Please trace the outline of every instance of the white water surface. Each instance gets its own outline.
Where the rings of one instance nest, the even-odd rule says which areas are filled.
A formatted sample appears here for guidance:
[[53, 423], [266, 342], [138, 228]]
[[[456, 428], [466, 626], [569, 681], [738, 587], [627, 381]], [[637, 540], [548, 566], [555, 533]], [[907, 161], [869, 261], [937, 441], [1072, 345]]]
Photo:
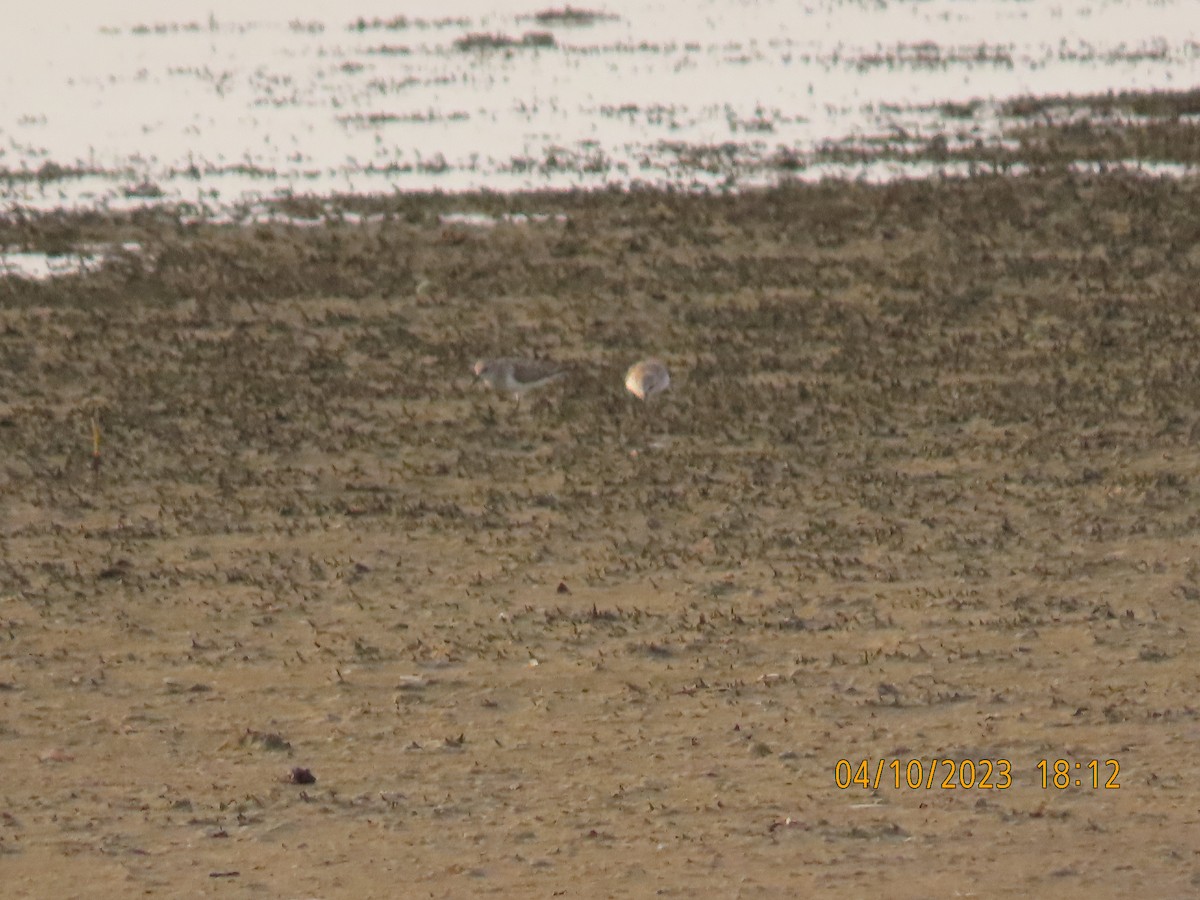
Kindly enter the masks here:
[[[1020, 96], [1187, 89], [1200, 86], [1200, 8], [1194, 0], [756, 0], [620, 0], [570, 4], [605, 14], [589, 24], [538, 23], [533, 14], [562, 4], [445, 0], [439, 4], [250, 0], [80, 2], [50, 1], [9, 5], [0, 37], [0, 174], [0, 208], [121, 208], [160, 203], [185, 204], [203, 217], [278, 196], [487, 189], [501, 191], [642, 184], [693, 189], [769, 184], [783, 177], [919, 177], [945, 167], [880, 162], [832, 166], [813, 158], [824, 144], [881, 138], [916, 146], [940, 134], [953, 146], [1003, 141], [1000, 101]], [[518, 41], [528, 32], [548, 32], [554, 45], [464, 50], [454, 43], [470, 34], [503, 35]], [[974, 104], [947, 117], [944, 104]]]

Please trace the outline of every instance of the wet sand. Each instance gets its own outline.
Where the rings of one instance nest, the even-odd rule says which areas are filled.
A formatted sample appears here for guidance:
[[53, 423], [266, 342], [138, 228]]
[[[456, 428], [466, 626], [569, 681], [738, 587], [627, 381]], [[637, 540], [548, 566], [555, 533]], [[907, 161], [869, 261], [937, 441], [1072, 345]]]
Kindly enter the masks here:
[[[0, 283], [0, 729], [0, 863], [8, 896], [785, 896], [1183, 896], [1197, 891], [1197, 535], [1200, 226], [1197, 182], [1060, 174], [877, 186], [825, 184], [713, 199], [659, 193], [389, 198], [373, 201], [383, 220], [318, 228], [182, 226], [162, 214], [40, 220], [36, 241], [134, 237], [147, 251], [87, 278]], [[554, 358], [573, 375], [515, 404], [470, 379], [476, 357], [513, 354]], [[621, 384], [630, 363], [653, 354], [671, 367], [672, 389], [642, 405]], [[991, 768], [991, 788], [943, 788], [947, 763], [925, 784], [933, 760]], [[549, 220], [482, 227], [441, 222], [439, 213], [550, 213]], [[1068, 760], [1068, 788], [1042, 788], [1038, 761]], [[867, 785], [838, 786], [839, 760], [868, 763]], [[920, 760], [920, 788], [894, 786]], [[294, 768], [309, 769], [316, 783], [288, 783]]]

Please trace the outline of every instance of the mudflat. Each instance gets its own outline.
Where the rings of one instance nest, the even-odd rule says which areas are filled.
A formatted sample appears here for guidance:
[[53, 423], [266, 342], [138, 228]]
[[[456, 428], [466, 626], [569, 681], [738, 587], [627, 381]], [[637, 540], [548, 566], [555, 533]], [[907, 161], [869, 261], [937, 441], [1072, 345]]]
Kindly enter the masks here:
[[[92, 275], [44, 283], [0, 280], [0, 872], [6, 896], [449, 897], [473, 896], [1184, 896], [1198, 892], [1200, 580], [1200, 183], [1064, 172], [884, 185], [824, 184], [709, 198], [656, 192], [393, 198], [313, 227], [185, 225], [160, 215], [37, 221], [32, 239], [137, 239], [143, 250]], [[475, 358], [508, 355], [556, 360], [571, 376], [515, 403], [471, 381]], [[621, 384], [629, 364], [651, 355], [670, 367], [671, 389], [642, 404]]]

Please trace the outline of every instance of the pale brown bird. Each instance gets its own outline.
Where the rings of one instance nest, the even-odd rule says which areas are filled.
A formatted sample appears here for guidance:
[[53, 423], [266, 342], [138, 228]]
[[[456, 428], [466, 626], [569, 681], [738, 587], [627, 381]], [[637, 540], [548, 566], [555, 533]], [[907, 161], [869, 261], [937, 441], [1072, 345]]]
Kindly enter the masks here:
[[624, 384], [628, 390], [640, 399], [644, 401], [668, 388], [670, 384], [670, 377], [667, 368], [661, 361], [651, 358], [636, 363], [627, 371]]

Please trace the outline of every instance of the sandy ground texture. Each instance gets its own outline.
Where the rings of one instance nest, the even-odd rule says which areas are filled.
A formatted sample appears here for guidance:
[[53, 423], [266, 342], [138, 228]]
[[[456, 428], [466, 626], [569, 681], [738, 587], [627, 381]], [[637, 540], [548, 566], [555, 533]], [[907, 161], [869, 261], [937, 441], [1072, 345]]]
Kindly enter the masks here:
[[[535, 897], [1191, 896], [1200, 891], [1199, 665], [1200, 538], [1200, 183], [1048, 174], [880, 187], [826, 184], [716, 199], [648, 193], [378, 200], [382, 220], [311, 227], [187, 228], [153, 213], [117, 224], [99, 219], [26, 223], [71, 238], [136, 235], [147, 251], [86, 279], [0, 283], [0, 869], [4, 896]], [[474, 358], [504, 353], [560, 360], [571, 377], [515, 404], [470, 379]], [[644, 405], [622, 388], [626, 366], [651, 354], [670, 365], [673, 387]], [[549, 218], [481, 226], [444, 221], [449, 211], [548, 213]], [[1065, 760], [1067, 787], [1043, 787], [1040, 761]]]

